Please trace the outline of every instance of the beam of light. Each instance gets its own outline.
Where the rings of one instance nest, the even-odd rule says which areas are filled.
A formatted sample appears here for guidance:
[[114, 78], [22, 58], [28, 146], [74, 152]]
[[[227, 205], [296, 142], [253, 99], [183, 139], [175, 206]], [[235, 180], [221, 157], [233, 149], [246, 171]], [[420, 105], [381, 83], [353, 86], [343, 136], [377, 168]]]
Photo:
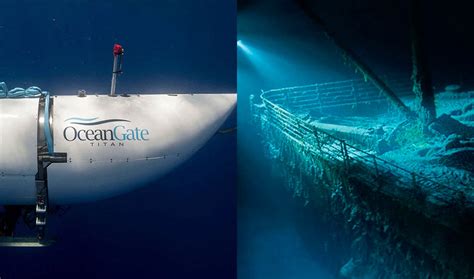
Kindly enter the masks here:
[[[310, 84], [339, 79], [339, 80], [346, 79], [353, 72], [347, 73], [345, 68], [344, 70], [334, 66], [334, 61], [340, 57], [330, 51], [330, 45], [315, 45], [311, 42], [302, 42], [297, 40], [289, 41], [285, 38], [263, 37], [252, 36], [248, 34], [239, 34], [239, 41], [237, 41], [238, 54], [238, 81], [240, 88], [244, 88], [248, 83], [249, 89], [254, 91], [264, 89], [286, 87], [304, 84]], [[251, 51], [252, 55], [247, 55], [241, 47], [241, 45], [245, 47]]]
[[252, 55], [252, 51], [241, 41], [243, 40], [238, 40], [237, 43], [238, 48], [239, 48], [245, 53], [249, 55]]

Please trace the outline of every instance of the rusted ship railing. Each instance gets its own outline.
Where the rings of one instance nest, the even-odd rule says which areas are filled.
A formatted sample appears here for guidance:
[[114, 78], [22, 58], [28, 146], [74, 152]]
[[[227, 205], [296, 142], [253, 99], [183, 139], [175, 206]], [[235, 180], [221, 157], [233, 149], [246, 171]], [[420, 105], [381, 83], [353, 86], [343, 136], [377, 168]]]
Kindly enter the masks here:
[[[386, 187], [375, 185], [378, 191], [387, 193], [394, 198], [406, 199], [408, 195], [400, 195], [400, 193], [411, 193], [410, 200], [415, 203], [427, 198], [428, 193], [431, 201], [443, 206], [461, 210], [467, 206], [472, 207], [472, 203], [461, 189], [440, 183], [432, 179], [406, 169], [350, 144], [345, 141], [315, 127], [291, 112], [287, 107], [300, 108], [310, 100], [311, 109], [319, 108], [321, 102], [327, 105], [324, 94], [330, 89], [341, 96], [354, 102], [364, 102], [364, 100], [357, 100], [354, 95], [363, 90], [353, 90], [350, 86], [361, 84], [362, 80], [347, 81], [273, 90], [262, 92], [261, 97], [265, 108], [263, 112], [265, 116], [260, 119], [280, 131], [284, 135], [302, 147], [305, 151], [340, 167], [350, 176], [356, 176], [369, 184], [378, 184], [382, 181], [388, 182], [396, 187]], [[376, 96], [374, 91], [369, 91], [368, 96]], [[323, 95], [316, 98], [311, 97], [315, 94]], [[328, 98], [335, 98], [332, 92]], [[451, 192], [447, 195], [439, 194], [447, 192]]]
[[[314, 110], [344, 106], [356, 106], [360, 104], [377, 102], [387, 104], [386, 98], [382, 92], [373, 85], [364, 81], [363, 79], [352, 79], [343, 81], [323, 83], [302, 86], [292, 87], [270, 90], [265, 92], [267, 98], [271, 99], [276, 103], [284, 104], [287, 109], [293, 109], [302, 110], [309, 109]], [[408, 79], [393, 79], [387, 84], [393, 84], [392, 88], [398, 92], [401, 97], [412, 95], [411, 90], [411, 85]]]

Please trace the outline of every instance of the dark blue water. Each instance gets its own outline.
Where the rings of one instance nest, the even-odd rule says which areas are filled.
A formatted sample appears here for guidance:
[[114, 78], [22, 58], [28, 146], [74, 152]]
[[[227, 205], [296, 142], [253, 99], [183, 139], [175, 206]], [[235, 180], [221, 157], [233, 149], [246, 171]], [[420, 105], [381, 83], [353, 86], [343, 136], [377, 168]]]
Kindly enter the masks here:
[[[304, 200], [292, 197], [292, 192], [286, 189], [285, 183], [262, 152], [263, 147], [259, 143], [260, 138], [256, 136], [249, 136], [247, 132], [256, 132], [253, 128], [243, 122], [248, 119], [245, 115], [239, 114], [239, 137], [238, 160], [239, 178], [238, 213], [238, 278], [247, 279], [272, 278], [276, 279], [297, 278], [305, 279], [320, 278], [335, 278], [329, 269], [325, 265], [328, 255], [323, 246], [322, 235], [328, 232], [321, 224], [310, 207], [304, 207]], [[329, 251], [330, 255], [339, 251]]]
[[[123, 75], [119, 77], [117, 92], [144, 92], [148, 93], [173, 92], [235, 92], [235, 13], [235, 2], [214, 0], [194, 1], [1, 1], [0, 6], [0, 79], [11, 87], [36, 85], [55, 94], [75, 94], [79, 88], [92, 93], [109, 91], [112, 66], [112, 47], [114, 43], [121, 43], [125, 49]], [[135, 192], [100, 202], [73, 206], [64, 217], [52, 217], [50, 235], [59, 237], [58, 244], [42, 249], [0, 249], [0, 278], [234, 278], [236, 267], [236, 222], [235, 218], [236, 174], [236, 133], [216, 136], [186, 163], [165, 177]], [[237, 124], [235, 112], [224, 125], [231, 128]]]
[[195, 1], [134, 1], [130, 0], [114, 1], [42, 1], [25, 0], [21, 1], [3, 1], [0, 5], [2, 15], [0, 19], [0, 37], [1, 41], [0, 54], [0, 75], [7, 84], [23, 85], [36, 84], [55, 93], [68, 93], [79, 89], [108, 91], [112, 68], [112, 47], [114, 43], [120, 43], [125, 47], [124, 73], [119, 82], [122, 90], [130, 92], [201, 91], [233, 91], [235, 84], [235, 1], [219, 1], [215, 0]]

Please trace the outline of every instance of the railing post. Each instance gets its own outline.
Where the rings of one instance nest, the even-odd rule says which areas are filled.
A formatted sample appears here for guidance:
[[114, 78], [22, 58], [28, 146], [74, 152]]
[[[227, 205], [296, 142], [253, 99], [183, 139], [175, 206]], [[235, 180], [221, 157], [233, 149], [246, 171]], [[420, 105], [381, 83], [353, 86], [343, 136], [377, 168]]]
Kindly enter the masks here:
[[345, 142], [344, 140], [340, 140], [340, 144], [341, 152], [344, 164], [346, 163], [346, 155], [344, 150]]
[[347, 172], [348, 168], [348, 157], [347, 153], [346, 144], [345, 140], [341, 140], [340, 142], [342, 155], [343, 156], [343, 160], [344, 166]]
[[316, 139], [317, 144], [319, 151], [322, 155], [323, 152], [322, 151], [321, 142], [319, 136], [318, 130], [315, 127], [313, 130], [314, 135]]
[[347, 150], [347, 145], [345, 141], [343, 141], [343, 148], [347, 162], [349, 163], [350, 158]]
[[352, 159], [349, 155], [347, 149], [347, 144], [344, 145], [344, 150], [346, 155], [347, 161], [347, 167], [349, 167], [352, 161]]

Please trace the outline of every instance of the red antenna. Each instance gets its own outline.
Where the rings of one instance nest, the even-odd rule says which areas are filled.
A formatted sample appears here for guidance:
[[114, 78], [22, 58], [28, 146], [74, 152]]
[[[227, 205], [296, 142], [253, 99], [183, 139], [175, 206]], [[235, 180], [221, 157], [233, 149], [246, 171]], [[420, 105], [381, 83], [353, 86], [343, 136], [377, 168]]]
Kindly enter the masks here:
[[122, 59], [124, 52], [124, 51], [123, 47], [119, 44], [114, 44], [113, 51], [114, 59], [112, 76], [110, 96], [116, 96], [115, 92], [116, 86], [117, 76], [122, 73]]
[[114, 56], [123, 55], [124, 51], [123, 47], [119, 44], [114, 44], [113, 51]]

